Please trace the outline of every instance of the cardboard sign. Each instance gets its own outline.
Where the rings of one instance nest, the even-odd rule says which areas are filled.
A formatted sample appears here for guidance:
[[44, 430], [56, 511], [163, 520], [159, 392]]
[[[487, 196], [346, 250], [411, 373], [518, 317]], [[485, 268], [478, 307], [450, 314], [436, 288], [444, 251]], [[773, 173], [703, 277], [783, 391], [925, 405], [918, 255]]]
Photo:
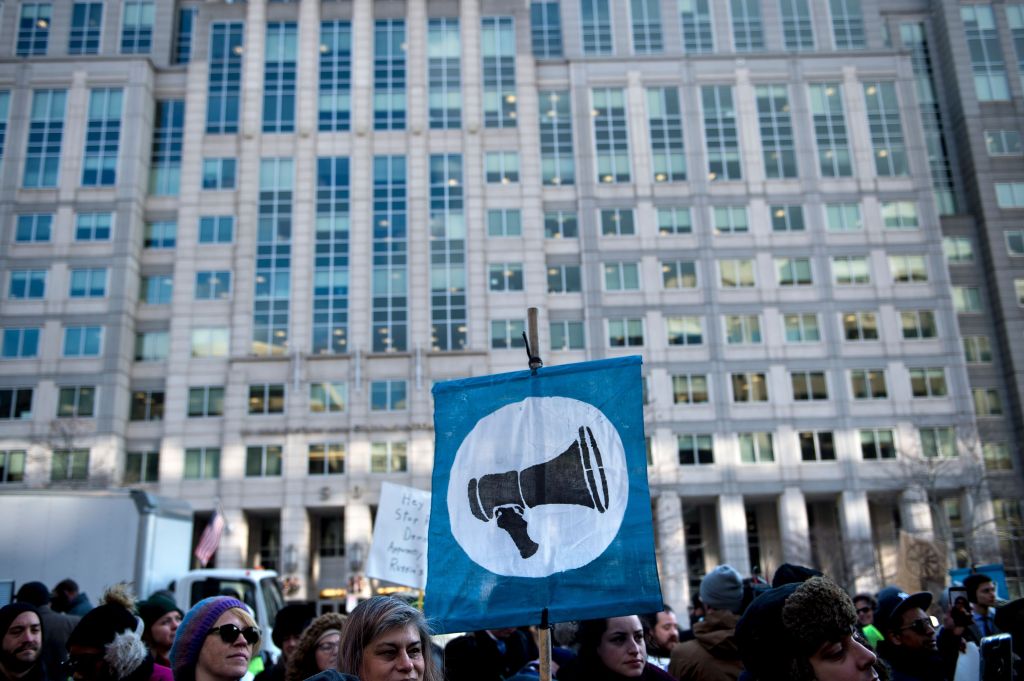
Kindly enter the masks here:
[[381, 493], [366, 571], [368, 576], [423, 590], [426, 584], [427, 562], [427, 539], [430, 510], [430, 493], [420, 489], [384, 482], [381, 489]]

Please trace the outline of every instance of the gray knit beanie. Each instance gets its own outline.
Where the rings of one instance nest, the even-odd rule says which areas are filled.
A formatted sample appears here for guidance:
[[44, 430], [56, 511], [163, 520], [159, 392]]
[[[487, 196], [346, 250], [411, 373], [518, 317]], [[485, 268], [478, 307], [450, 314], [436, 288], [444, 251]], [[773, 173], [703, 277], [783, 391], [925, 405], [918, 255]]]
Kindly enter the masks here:
[[705, 605], [716, 610], [725, 610], [736, 614], [740, 614], [743, 602], [743, 587], [741, 575], [729, 565], [720, 565], [704, 577], [700, 586], [700, 598]]

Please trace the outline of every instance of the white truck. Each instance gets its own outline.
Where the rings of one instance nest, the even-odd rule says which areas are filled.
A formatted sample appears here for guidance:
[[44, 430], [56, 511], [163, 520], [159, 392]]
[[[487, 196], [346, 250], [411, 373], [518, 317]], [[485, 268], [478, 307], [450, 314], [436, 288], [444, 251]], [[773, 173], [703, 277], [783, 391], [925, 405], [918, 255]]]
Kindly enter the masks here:
[[141, 490], [118, 489], [101, 491], [57, 490], [4, 490], [0, 496], [0, 605], [6, 604], [23, 582], [39, 581], [51, 587], [70, 576], [95, 604], [107, 587], [121, 581], [131, 582], [138, 598], [146, 598], [156, 590], [171, 589], [181, 610], [186, 611], [202, 597], [231, 593], [250, 606], [263, 633], [263, 650], [275, 659], [278, 653], [270, 635], [277, 612], [284, 603], [276, 572], [262, 570], [230, 569], [189, 570], [193, 536], [193, 511], [186, 501], [157, 496]]

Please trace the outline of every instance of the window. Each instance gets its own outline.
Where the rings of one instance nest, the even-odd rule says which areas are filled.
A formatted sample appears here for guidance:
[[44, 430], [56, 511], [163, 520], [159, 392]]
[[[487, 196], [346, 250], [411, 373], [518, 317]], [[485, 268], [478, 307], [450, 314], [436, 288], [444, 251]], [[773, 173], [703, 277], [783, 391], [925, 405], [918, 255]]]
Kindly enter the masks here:
[[219, 479], [220, 448], [212, 447], [185, 449], [185, 454], [183, 479]]
[[673, 404], [705, 404], [709, 402], [709, 396], [707, 376], [698, 374], [672, 375]]
[[623, 89], [602, 88], [592, 90], [592, 114], [597, 171], [597, 181], [601, 183], [631, 182], [630, 155], [626, 109], [625, 94]]
[[352, 54], [352, 36], [351, 23], [347, 21], [322, 21], [320, 25], [318, 118], [318, 129], [325, 132], [350, 130], [351, 122]]
[[1012, 183], [995, 183], [997, 203], [1000, 208], [1007, 209], [1015, 209], [1024, 208], [1024, 182], [1016, 182]]
[[913, 398], [931, 398], [944, 397], [948, 395], [948, 391], [944, 368], [910, 368], [909, 374]]
[[871, 282], [870, 271], [867, 256], [838, 256], [832, 258], [833, 282], [837, 285], [865, 285]]
[[132, 392], [130, 410], [130, 419], [133, 421], [155, 421], [162, 420], [164, 415], [165, 401], [165, 394], [164, 390], [154, 391], [137, 390]]
[[[209, 68], [208, 79], [206, 132], [212, 134], [226, 134], [237, 133], [241, 103], [242, 63], [244, 27], [243, 22], [212, 22], [210, 26]], [[205, 185], [206, 168], [204, 161], [204, 189]]]
[[134, 359], [137, 361], [161, 361], [166, 359], [169, 353], [169, 332], [165, 331], [148, 331], [137, 333], [135, 339], [135, 350]]
[[[312, 443], [308, 445], [308, 475], [339, 475], [344, 474], [345, 452], [345, 444], [336, 442]], [[323, 549], [323, 543], [320, 548]]]
[[954, 458], [958, 456], [954, 427], [930, 427], [918, 429], [921, 442], [922, 453], [925, 458]]
[[500, 292], [523, 291], [523, 272], [521, 263], [491, 263], [489, 266], [489, 290], [493, 292]]
[[801, 206], [797, 205], [776, 205], [770, 207], [772, 229], [774, 232], [801, 231], [805, 231], [805, 224], [803, 210]]
[[703, 334], [701, 317], [695, 316], [666, 316], [665, 321], [667, 336], [667, 342], [669, 346], [703, 345]]
[[838, 83], [810, 84], [812, 120], [818, 153], [819, 169], [823, 177], [848, 177], [852, 175], [852, 162], [842, 100], [841, 87]]
[[408, 468], [407, 451], [407, 444], [403, 442], [373, 442], [371, 446], [371, 473], [390, 473], [407, 472]]
[[777, 275], [777, 279], [780, 286], [810, 286], [813, 282], [812, 271], [810, 258], [801, 257], [799, 258], [784, 258], [775, 260], [775, 266]]
[[123, 484], [155, 483], [159, 481], [159, 451], [130, 451], [126, 454]]
[[430, 241], [431, 257], [430, 276], [432, 348], [436, 350], [459, 350], [465, 347], [467, 339], [466, 250], [462, 165], [462, 156], [455, 154], [430, 155]]
[[661, 265], [663, 284], [663, 288], [668, 290], [677, 289], [694, 289], [698, 287], [698, 283], [697, 266], [695, 261], [683, 260], [662, 260]]
[[826, 227], [828, 231], [841, 232], [861, 231], [863, 228], [863, 222], [861, 212], [860, 205], [855, 203], [845, 203], [841, 204], [830, 204], [826, 205]]
[[234, 189], [236, 184], [236, 158], [203, 158], [202, 190], [215, 190]]
[[77, 449], [71, 450], [59, 449], [52, 452], [51, 482], [82, 481], [88, 479], [89, 449]]
[[531, 3], [531, 28], [532, 48], [534, 56], [539, 59], [548, 58], [560, 58], [563, 54], [563, 45], [561, 29], [560, 6], [557, 0], [536, 0]]
[[57, 412], [57, 418], [84, 417], [94, 417], [95, 403], [95, 386], [73, 386], [71, 387], [60, 387], [59, 392], [59, 398]]
[[580, 265], [549, 265], [547, 271], [548, 284], [547, 293], [558, 293], [581, 292], [581, 286]]
[[760, 4], [761, 0], [730, 0], [734, 49], [738, 52], [745, 52], [759, 50], [763, 50], [765, 46], [764, 35], [764, 29], [762, 21]]
[[180, 7], [178, 14], [178, 22], [176, 39], [174, 45], [173, 64], [187, 64], [191, 60], [193, 40], [199, 7]]
[[0, 420], [19, 420], [32, 418], [32, 406], [33, 388], [0, 388]]
[[802, 461], [812, 462], [817, 461], [836, 461], [836, 456], [833, 433], [829, 431], [801, 431], [798, 435]]
[[702, 435], [683, 434], [677, 437], [677, 446], [679, 465], [710, 465], [714, 464], [713, 436], [708, 434]]
[[[372, 346], [373, 352], [404, 351], [407, 347], [408, 315], [407, 255], [408, 249], [407, 218], [407, 181], [406, 160], [404, 156], [376, 156], [373, 167], [373, 188], [375, 199], [373, 203], [373, 246], [374, 250], [371, 311], [373, 340]], [[444, 174], [442, 169], [435, 169], [432, 164], [431, 174]], [[457, 225], [451, 229], [457, 234]], [[431, 182], [436, 190], [438, 183]], [[452, 200], [456, 195], [449, 195]]]
[[913, 230], [919, 228], [919, 222], [917, 208], [916, 204], [911, 201], [893, 201], [891, 202], [882, 202], [881, 207], [881, 212], [884, 225], [886, 229], [894, 229]]
[[492, 184], [507, 184], [519, 182], [519, 158], [517, 152], [486, 152], [485, 157], [485, 174], [486, 182]]
[[756, 286], [756, 282], [754, 272], [754, 261], [750, 259], [727, 259], [718, 261], [720, 277], [720, 286], [723, 288], [752, 288]]
[[248, 414], [283, 414], [285, 407], [285, 388], [283, 384], [257, 384], [249, 386]]
[[733, 397], [733, 402], [737, 403], [760, 402], [765, 402], [769, 400], [766, 374], [754, 372], [731, 373], [731, 381]]
[[954, 307], [958, 313], [979, 313], [983, 310], [981, 299], [980, 289], [976, 287], [953, 286], [952, 291]]
[[371, 381], [371, 411], [399, 411], [407, 409], [407, 383], [403, 380]]
[[123, 18], [120, 49], [122, 54], [149, 54], [152, 45], [154, 17], [154, 2], [145, 0], [125, 0]]
[[943, 248], [945, 257], [948, 264], [969, 264], [974, 262], [973, 245], [971, 238], [966, 236], [948, 236], [943, 238]]
[[1004, 60], [992, 5], [978, 4], [965, 4], [960, 7], [961, 18], [964, 24], [965, 36], [971, 60], [976, 94], [979, 101], [984, 102], [1010, 99], [1009, 87]]
[[859, 432], [863, 460], [896, 459], [896, 450], [892, 430], [884, 429], [864, 429]]
[[193, 358], [227, 357], [229, 347], [229, 330], [225, 328], [201, 328], [191, 330], [191, 354]]
[[660, 235], [680, 234], [688, 234], [692, 233], [692, 220], [690, 208], [658, 208], [657, 213], [658, 229]]
[[171, 249], [176, 247], [176, 230], [177, 226], [176, 222], [169, 221], [146, 223], [145, 231], [144, 246], [148, 249]]
[[544, 220], [545, 238], [549, 239], [578, 238], [578, 221], [576, 213], [563, 211], [557, 211], [555, 212], [549, 212], [544, 214]]
[[872, 141], [876, 171], [879, 176], [904, 176], [909, 174], [907, 155], [900, 118], [899, 104], [894, 82], [872, 82], [864, 84], [868, 123]]
[[583, 322], [579, 321], [564, 320], [550, 322], [551, 351], [564, 350], [581, 350], [585, 348], [585, 338]]
[[195, 300], [219, 300], [226, 299], [230, 296], [231, 290], [231, 273], [227, 271], [201, 271], [196, 273], [195, 286]]
[[76, 215], [75, 238], [76, 241], [106, 241], [111, 238], [113, 215], [110, 213], [79, 213]]
[[106, 293], [107, 270], [103, 268], [90, 268], [86, 269], [71, 269], [69, 293], [70, 298], [97, 297], [104, 297]]
[[5, 483], [24, 482], [24, 477], [26, 454], [25, 450], [10, 450], [8, 451], [0, 450], [0, 483]]
[[1005, 232], [1006, 247], [1008, 255], [1013, 256], [1024, 256], [1024, 230], [1010, 230]]
[[263, 110], [262, 131], [270, 133], [292, 132], [295, 128], [295, 108], [297, 73], [298, 27], [296, 22], [272, 22], [267, 24], [264, 58]]
[[712, 181], [719, 180], [737, 180], [742, 179], [740, 158], [738, 125], [733, 100], [732, 87], [725, 85], [708, 85], [701, 87], [705, 139], [708, 157], [708, 179]]
[[741, 463], [769, 463], [774, 462], [773, 437], [771, 433], [765, 432], [756, 432], [752, 433], [738, 433], [738, 440]]
[[258, 355], [282, 355], [289, 341], [290, 283], [293, 178], [294, 174], [293, 161], [289, 158], [264, 158], [260, 160], [258, 215], [258, 223], [256, 231], [255, 282], [252, 310], [252, 329], [249, 348], [251, 353]]
[[633, 262], [611, 262], [603, 264], [604, 279], [605, 291], [611, 292], [633, 290], [639, 290], [640, 286], [639, 263]]
[[998, 416], [1003, 414], [1002, 402], [999, 391], [994, 388], [972, 388], [972, 397], [976, 416]]
[[630, 0], [630, 11], [634, 52], [638, 54], [650, 54], [659, 53], [664, 50], [664, 44], [659, 0]]
[[63, 357], [95, 357], [101, 355], [102, 337], [102, 326], [69, 326], [64, 328]]
[[245, 473], [246, 477], [271, 477], [280, 476], [282, 472], [282, 445], [251, 445], [246, 447], [246, 466]]
[[968, 364], [986, 364], [991, 363], [993, 358], [990, 339], [986, 336], [963, 336], [963, 344], [965, 359]]
[[1018, 73], [1021, 79], [1022, 86], [1024, 83], [1024, 5], [1019, 4], [1006, 4], [1006, 11], [1009, 28], [1017, 59]]
[[746, 345], [762, 343], [762, 335], [759, 315], [726, 315], [724, 319], [726, 340], [727, 344], [734, 345], [741, 344]]
[[85, 145], [83, 159], [82, 186], [114, 186], [117, 178], [117, 162], [122, 112], [122, 89], [97, 89], [91, 91], [89, 105]]
[[172, 275], [154, 275], [142, 277], [140, 289], [140, 300], [146, 304], [153, 305], [163, 305], [170, 304], [172, 299], [173, 287]]
[[674, 87], [647, 88], [648, 127], [650, 134], [653, 178], [655, 182], [682, 181], [686, 179], [686, 167], [684, 137], [681, 108], [678, 89]]
[[784, 45], [787, 50], [795, 50], [799, 51], [814, 50], [815, 46], [813, 28], [813, 23], [809, 7], [808, 0], [780, 0], [780, 8]]
[[894, 283], [920, 283], [928, 281], [927, 263], [924, 255], [898, 255], [896, 256], [889, 256], [889, 267], [892, 274]]
[[1013, 466], [1008, 447], [1006, 443], [983, 443], [982, 447], [984, 463], [987, 470], [1012, 470]]
[[52, 9], [50, 3], [26, 3], [21, 4], [21, 11], [18, 26], [18, 33], [16, 45], [16, 56], [26, 56], [45, 55], [47, 51]]
[[829, 0], [829, 7], [831, 15], [834, 44], [837, 50], [850, 49], [860, 49], [866, 46], [864, 30], [864, 22], [861, 7], [861, 0]]
[[487, 210], [488, 237], [518, 237], [522, 236], [521, 219], [521, 212], [517, 209], [503, 209], [499, 210]]
[[935, 338], [937, 334], [934, 312], [930, 310], [909, 310], [900, 312], [902, 335], [905, 340], [917, 340]]
[[575, 183], [575, 173], [572, 118], [570, 94], [568, 90], [540, 92], [539, 124], [542, 182], [546, 185], [570, 185]]
[[339, 413], [345, 411], [348, 400], [347, 384], [343, 382], [324, 382], [310, 384], [310, 412], [315, 413]]
[[859, 369], [850, 371], [851, 390], [854, 399], [862, 400], [883, 399], [888, 399], [885, 372], [881, 369]]
[[[797, 166], [793, 126], [788, 91], [786, 85], [762, 85], [755, 88], [762, 145], [762, 154], [767, 178], [792, 178], [797, 176]], [[745, 2], [754, 2], [757, 0], [741, 0]]]
[[223, 416], [224, 410], [224, 386], [201, 386], [199, 387], [190, 387], [188, 395], [188, 418], [216, 417]]
[[714, 228], [715, 234], [732, 233], [745, 233], [749, 231], [747, 211], [745, 206], [719, 206], [712, 209]]
[[0, 358], [6, 359], [21, 358], [32, 358], [38, 355], [39, 342], [41, 329], [37, 327], [14, 327], [12, 328], [4, 328], [0, 337]]
[[714, 50], [712, 16], [710, 5], [710, 0], [680, 0], [679, 4], [680, 20], [684, 53], [709, 53]]
[[823, 401], [828, 400], [828, 387], [825, 373], [821, 371], [812, 371], [810, 372], [791, 372], [791, 382], [794, 401]]
[[485, 17], [481, 18], [481, 30], [480, 43], [482, 55], [483, 109], [485, 128], [512, 128], [516, 126], [517, 107], [514, 21], [512, 17]]
[[491, 320], [491, 349], [506, 349], [521, 348], [525, 347], [523, 336], [525, 329], [525, 322], [522, 320]]
[[233, 240], [233, 234], [234, 220], [233, 216], [202, 216], [199, 221], [199, 243], [231, 243]]
[[23, 187], [28, 188], [56, 188], [58, 184], [65, 112], [66, 90], [36, 90], [33, 95], [23, 179]]
[[635, 347], [644, 345], [644, 339], [643, 320], [639, 318], [627, 318], [625, 319], [610, 319], [607, 321], [608, 335], [609, 347]]
[[613, 53], [612, 26], [609, 4], [610, 0], [580, 0], [580, 13], [583, 54], [588, 55], [609, 55]]
[[45, 296], [46, 280], [46, 270], [12, 270], [10, 276], [10, 284], [8, 297], [12, 299], [41, 299]]
[[634, 214], [632, 209], [620, 209], [606, 209], [600, 211], [600, 223], [602, 236], [623, 236], [635, 234]]
[[822, 341], [817, 315], [813, 313], [792, 313], [783, 315], [784, 334], [786, 343], [814, 343]]
[[984, 133], [987, 152], [989, 156], [1017, 156], [1024, 153], [1022, 149], [1020, 132], [1016, 130], [986, 130]]
[[150, 194], [162, 196], [175, 196], [179, 194], [184, 129], [185, 107], [185, 100], [165, 100], [156, 102], [156, 108], [153, 135], [149, 188]]

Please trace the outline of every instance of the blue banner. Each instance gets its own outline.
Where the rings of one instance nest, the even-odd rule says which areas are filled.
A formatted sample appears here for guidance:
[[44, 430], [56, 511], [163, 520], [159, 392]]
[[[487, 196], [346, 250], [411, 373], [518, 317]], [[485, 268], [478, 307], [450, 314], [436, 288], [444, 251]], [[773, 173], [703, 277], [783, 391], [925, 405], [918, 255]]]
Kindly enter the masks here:
[[641, 357], [633, 356], [542, 369], [438, 383], [434, 387], [436, 439], [428, 549], [428, 570], [424, 609], [439, 633], [538, 624], [545, 607], [552, 622], [636, 614], [661, 610], [662, 598], [656, 567], [643, 426]]

